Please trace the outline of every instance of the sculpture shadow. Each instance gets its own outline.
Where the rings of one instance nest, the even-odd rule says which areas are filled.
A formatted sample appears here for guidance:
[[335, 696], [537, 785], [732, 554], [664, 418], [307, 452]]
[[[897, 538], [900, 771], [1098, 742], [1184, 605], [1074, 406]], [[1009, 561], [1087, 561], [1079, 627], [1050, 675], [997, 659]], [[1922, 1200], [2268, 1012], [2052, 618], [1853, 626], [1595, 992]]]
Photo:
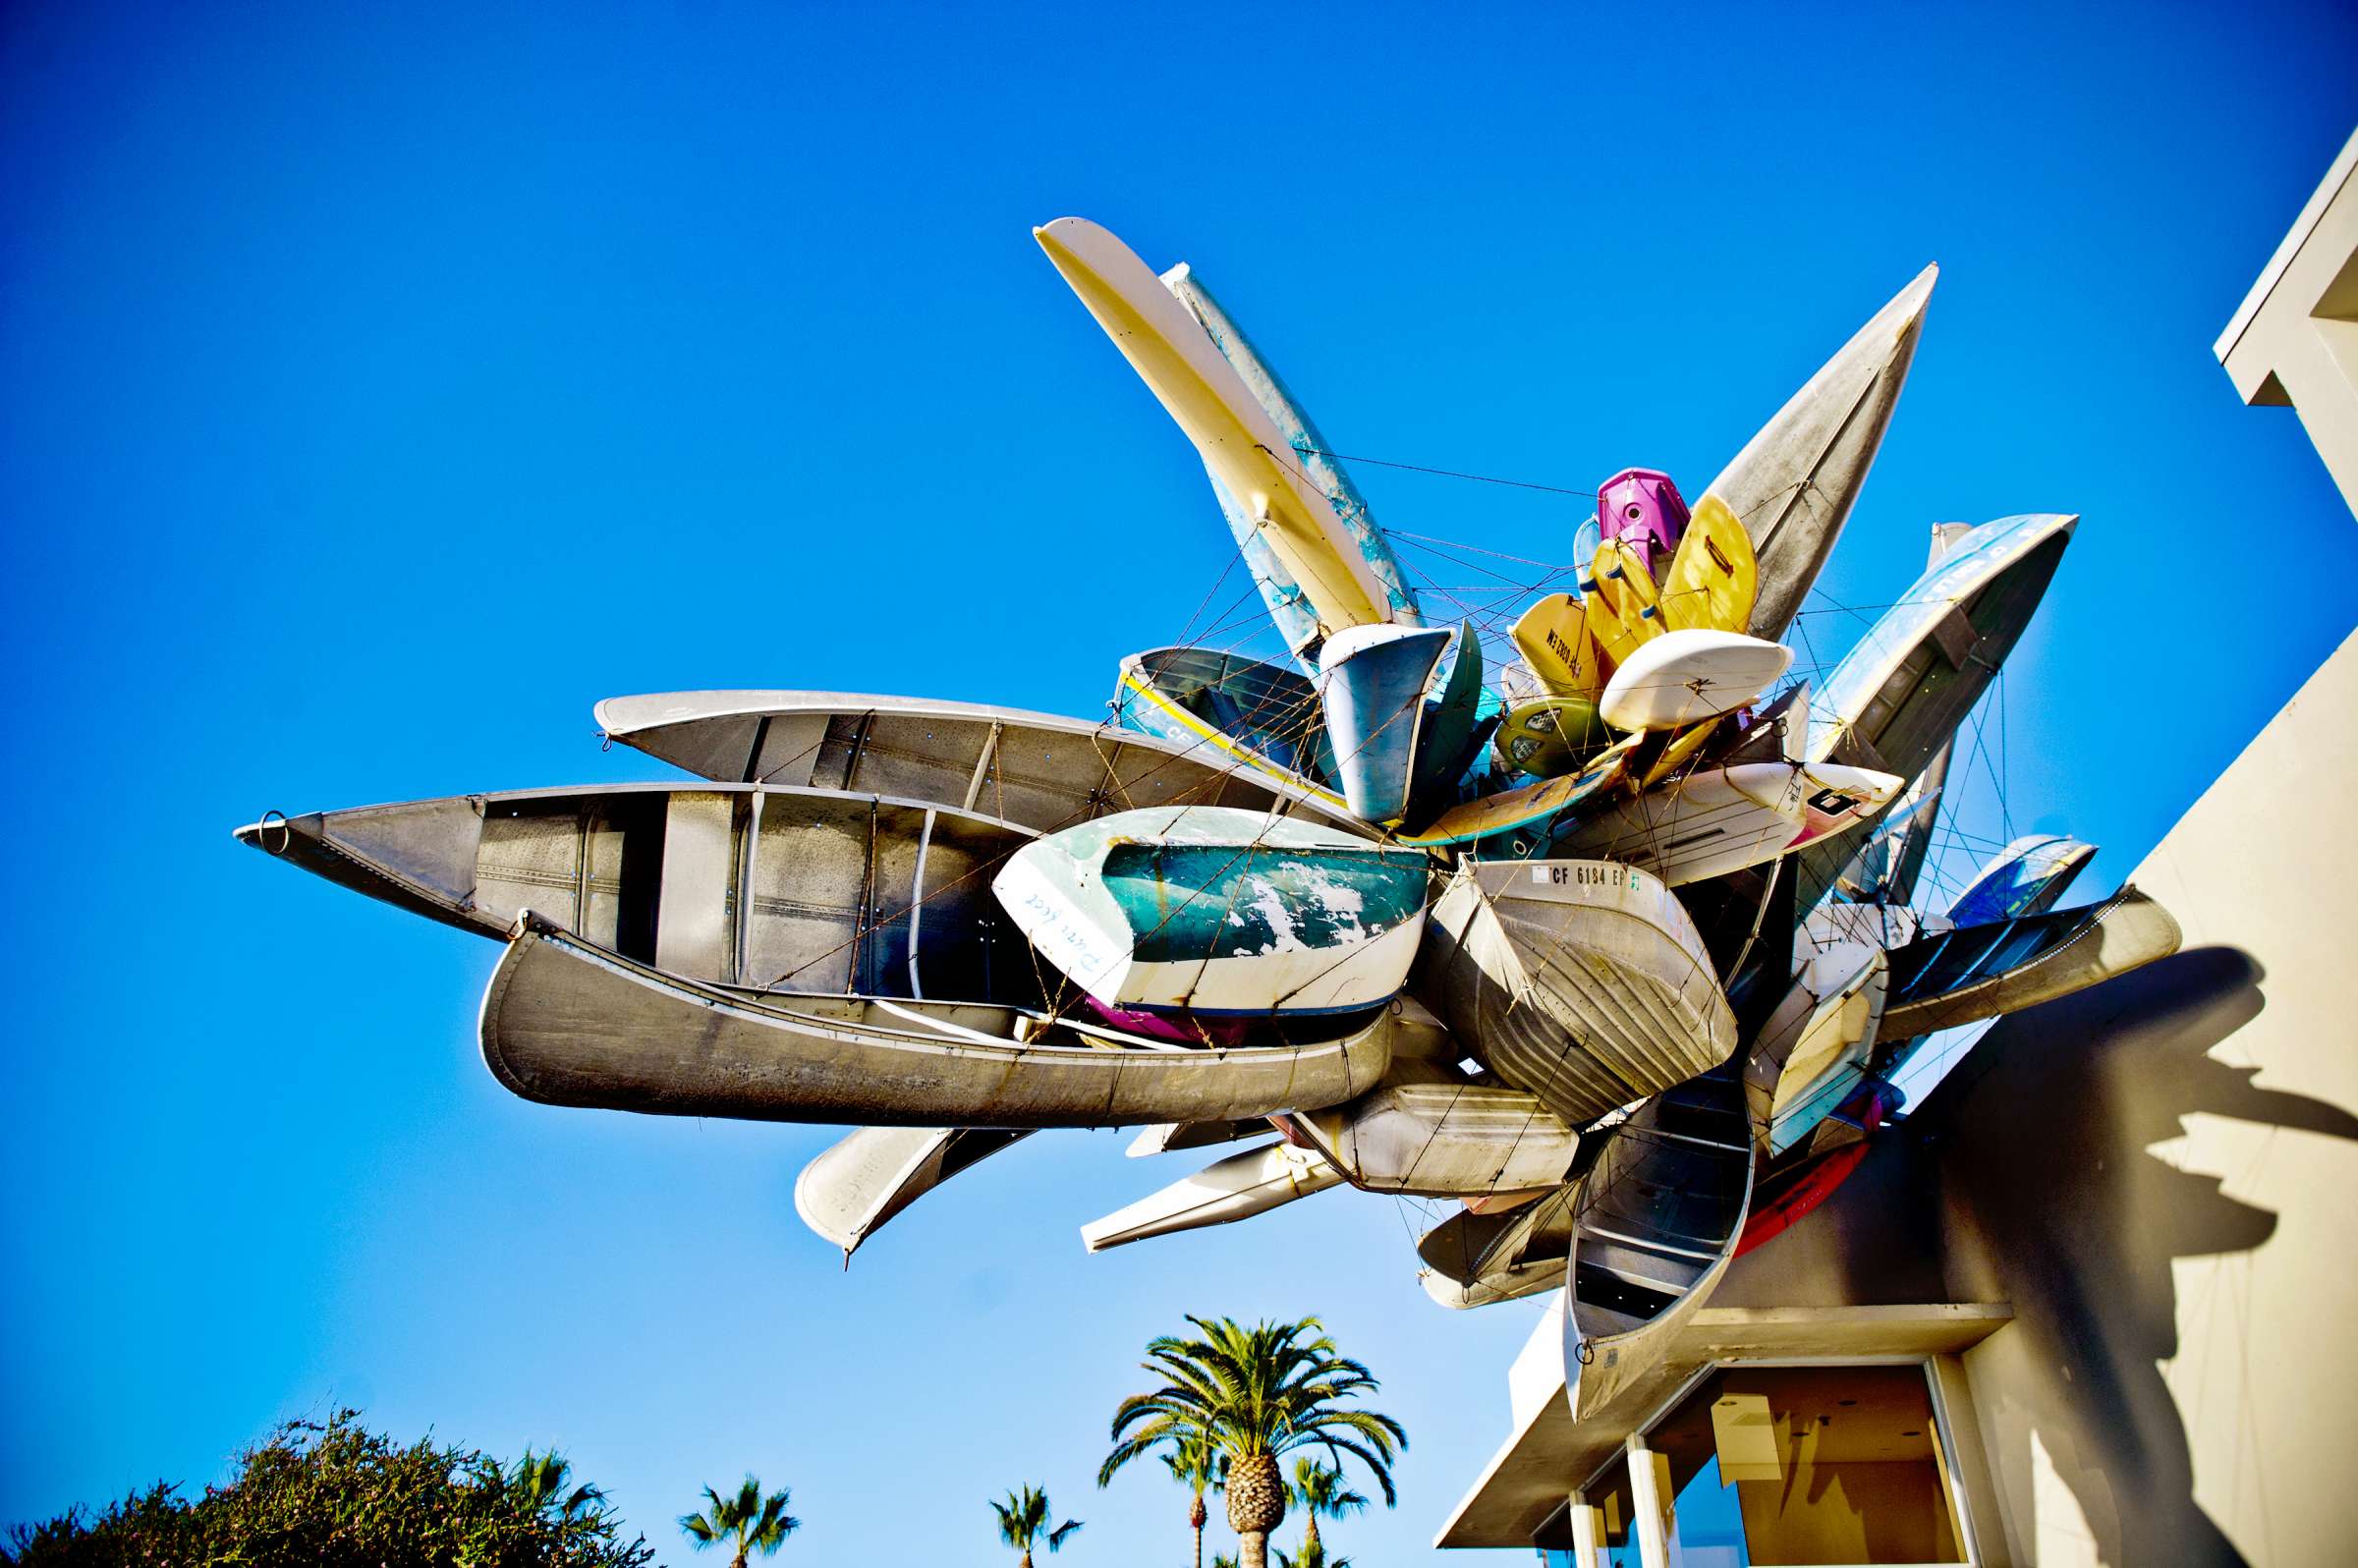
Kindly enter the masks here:
[[2179, 1353], [2172, 1259], [2246, 1252], [2269, 1241], [2277, 1215], [2225, 1195], [2218, 1178], [2180, 1170], [2147, 1149], [2183, 1134], [2186, 1116], [2202, 1113], [2344, 1139], [2358, 1139], [2358, 1118], [2326, 1101], [2258, 1087], [2257, 1072], [2210, 1054], [2263, 1012], [2262, 967], [2237, 948], [2196, 948], [2088, 991], [2004, 1020], [1982, 1039], [1904, 1128], [1921, 1199], [1937, 1204], [1941, 1272], [1951, 1300], [2010, 1302], [2019, 1375], [2005, 1377], [2007, 1411], [1984, 1413], [2019, 1428], [1997, 1447], [2012, 1498], [2032, 1495], [2029, 1434], [2035, 1431], [2081, 1507], [2105, 1564], [2240, 1563], [2243, 1557], [2195, 1500], [2187, 1431], [2158, 1365]]
[[2147, 1149], [2182, 1136], [2195, 1113], [2358, 1141], [2358, 1118], [2329, 1102], [2257, 1086], [2256, 1072], [2211, 1054], [2264, 1013], [2261, 966], [2237, 948], [2194, 949], [1993, 1026], [1908, 1119], [1881, 1136], [1855, 1175], [1818, 1211], [1736, 1263], [1712, 1299], [1714, 1307], [1799, 1307], [1964, 1302], [2009, 1303], [2014, 1321], [1975, 1351], [1977, 1403], [2009, 1500], [2034, 1497], [2034, 1436], [2077, 1503], [2107, 1565], [2237, 1563], [2243, 1558], [2195, 1499], [2188, 1433], [2158, 1365], [2179, 1354], [2173, 1260], [2248, 1252], [2272, 1238], [2278, 1216], [2222, 1193], [2218, 1179], [2181, 1170]]

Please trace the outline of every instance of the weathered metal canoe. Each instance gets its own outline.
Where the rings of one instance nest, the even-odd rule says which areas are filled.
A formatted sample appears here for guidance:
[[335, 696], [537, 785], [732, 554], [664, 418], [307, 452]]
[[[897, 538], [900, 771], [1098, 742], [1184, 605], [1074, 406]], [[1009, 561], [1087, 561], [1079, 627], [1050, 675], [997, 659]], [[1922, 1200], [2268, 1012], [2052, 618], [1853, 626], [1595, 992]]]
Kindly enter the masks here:
[[1032, 1009], [973, 1003], [752, 991], [685, 979], [625, 958], [537, 921], [527, 920], [503, 956], [483, 999], [479, 1030], [486, 1063], [502, 1084], [525, 1098], [546, 1103], [666, 1114], [939, 1128], [946, 1124], [995, 1128], [1092, 1127], [1238, 1118], [1340, 1103], [1379, 1079], [1388, 1062], [1387, 1032], [1381, 1019], [1345, 1037], [1308, 1045], [1235, 1049], [1146, 1048], [1119, 1044]]
[[806, 1164], [798, 1177], [793, 1195], [797, 1211], [813, 1231], [842, 1249], [847, 1260], [865, 1240], [921, 1198], [957, 1175], [1030, 1135], [1026, 1131], [975, 1128], [860, 1127]]
[[[1957, 539], [1838, 663], [1819, 692], [1811, 712], [1809, 756], [1915, 778], [1927, 771], [1979, 701], [2035, 614], [2079, 520], [2072, 515], [2035, 514], [2001, 519], [1976, 528]], [[1814, 846], [1797, 855], [1796, 881], [1800, 909], [1816, 906], [1837, 879], [1852, 851], [1846, 844]]]
[[[1414, 589], [1347, 471], [1288, 389], [1187, 263], [1182, 263], [1160, 274], [1160, 283], [1188, 309], [1273, 423], [1291, 451], [1284, 455], [1329, 502], [1341, 530], [1349, 536], [1381, 587], [1398, 625], [1422, 625]], [[1207, 463], [1207, 471], [1238, 545], [1288, 646], [1298, 658], [1314, 652], [1320, 634], [1316, 612], [1293, 573], [1286, 569], [1264, 536], [1266, 530]]]
[[1579, 1134], [1531, 1092], [1491, 1084], [1469, 1082], [1463, 1077], [1396, 1058], [1385, 1082], [1344, 1105], [1290, 1116], [1286, 1121], [1355, 1186], [1373, 1192], [1454, 1199], [1479, 1198], [1554, 1187], [1562, 1182], [1578, 1151]]
[[1406, 813], [1428, 710], [1426, 689], [1453, 635], [1448, 629], [1384, 626], [1352, 627], [1329, 637], [1321, 646], [1319, 686], [1326, 730], [1343, 794], [1355, 815], [1374, 823], [1394, 822]]
[[1990, 861], [1950, 906], [1947, 917], [1958, 925], [1971, 925], [2046, 913], [2050, 910], [2097, 853], [2097, 846], [2062, 835], [2041, 834], [2014, 839]]
[[1704, 1304], [1733, 1256], [1749, 1208], [1755, 1165], [1740, 1075], [1730, 1067], [1692, 1081], [1647, 1103], [1616, 1129], [1579, 1187], [1574, 1208], [1565, 1364], [1574, 1418], [1587, 1421], [1661, 1357], [1683, 1323]]
[[1279, 1141], [1236, 1153], [1082, 1228], [1085, 1247], [1093, 1253], [1153, 1237], [1246, 1219], [1306, 1197], [1342, 1185], [1345, 1178], [1317, 1152]]
[[1192, 734], [1170, 740], [1116, 726], [1007, 707], [870, 695], [789, 691], [718, 691], [609, 698], [595, 704], [596, 720], [605, 736], [711, 780], [869, 793], [952, 807], [1046, 832], [1111, 812], [1159, 805], [1206, 804], [1260, 810], [1281, 799], [1298, 800], [1349, 822], [1350, 815], [1281, 777], [1245, 770], [1233, 757]]
[[1413, 605], [1397, 606], [1332, 501], [1302, 468], [1292, 443], [1191, 311], [1130, 249], [1100, 225], [1069, 216], [1035, 229], [1034, 236], [1058, 272], [1182, 430], [1213, 476], [1261, 531], [1285, 572], [1307, 596], [1322, 631], [1413, 618]]
[[689, 979], [763, 988], [1038, 1005], [1043, 998], [1033, 963], [987, 891], [997, 866], [1036, 835], [1010, 822], [919, 802], [826, 790], [717, 786], [619, 786], [484, 794], [315, 813], [239, 830], [241, 840], [372, 896], [485, 936], [503, 937], [526, 909], [602, 948]]
[[1116, 813], [1038, 840], [1010, 857], [991, 884], [1000, 904], [1041, 956], [1105, 1008], [1212, 1023], [1350, 1015], [1382, 1005], [1399, 991], [1421, 939], [1430, 862], [1418, 851], [1383, 847], [1299, 819], [1210, 807], [1184, 807]]
[[1601, 861], [1464, 862], [1434, 907], [1414, 980], [1416, 991], [1505, 1084], [1532, 1093], [1575, 1129], [1622, 1105], [1666, 1090], [1728, 1059], [1736, 1047], [1735, 1022], [1694, 921], [1659, 879], [1634, 868]]
[[1836, 542], [1883, 437], [1910, 366], [1938, 268], [1928, 266], [1850, 339], [1712, 481], [1705, 494], [1724, 502], [1745, 527], [1755, 550], [1758, 591], [1747, 629], [1756, 637], [1780, 642]]
[[1457, 786], [1480, 756], [1498, 717], [1484, 715], [1484, 654], [1471, 620], [1462, 622], [1445, 657], [1435, 696], [1426, 704], [1411, 782], [1410, 812], [1422, 817], [1444, 792], [1453, 800]]
[[1890, 991], [1881, 1027], [1884, 1039], [1900, 1040], [2052, 1001], [2177, 952], [2182, 930], [2164, 908], [2131, 885], [2098, 905], [1927, 934], [1890, 953]]
[[1579, 1192], [1578, 1184], [1569, 1184], [1520, 1206], [1493, 1212], [1465, 1211], [1452, 1216], [1420, 1237], [1418, 1252], [1426, 1266], [1421, 1280], [1430, 1298], [1454, 1310], [1467, 1310], [1557, 1289], [1565, 1283], [1573, 1233], [1572, 1218]]
[[1331, 817], [1357, 821], [1343, 794], [1316, 684], [1291, 669], [1215, 649], [1181, 645], [1146, 650], [1121, 661], [1113, 706], [1120, 725], [1165, 741], [1221, 765], [1244, 770], [1289, 797], [1322, 806]]
[[1810, 757], [1849, 761], [1912, 778], [1923, 771], [1972, 709], [2032, 619], [2078, 523], [2077, 515], [2034, 514], [2001, 519], [1976, 528], [1956, 542], [1871, 628], [1819, 686], [1811, 713]]

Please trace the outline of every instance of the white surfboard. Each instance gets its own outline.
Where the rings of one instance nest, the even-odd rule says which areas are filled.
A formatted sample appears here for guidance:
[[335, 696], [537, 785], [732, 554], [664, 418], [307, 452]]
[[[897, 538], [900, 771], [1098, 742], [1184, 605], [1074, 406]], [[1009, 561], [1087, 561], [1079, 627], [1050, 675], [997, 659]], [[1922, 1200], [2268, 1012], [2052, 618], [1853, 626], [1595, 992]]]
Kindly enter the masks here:
[[1810, 827], [1813, 809], [1830, 824], [1862, 820], [1899, 792], [1902, 779], [1871, 770], [1825, 763], [1796, 764], [1778, 761], [1743, 763], [1703, 771], [1646, 793], [1577, 826], [1551, 844], [1550, 854], [1607, 859], [1642, 868], [1673, 886], [1706, 879], [1776, 858], [1794, 845]]
[[1309, 596], [1325, 633], [1357, 625], [1415, 619], [1413, 608], [1404, 616], [1327, 498], [1309, 477], [1285, 436], [1193, 313], [1132, 251], [1110, 232], [1082, 218], [1066, 217], [1034, 230], [1035, 237], [1064, 279], [1194, 444], [1213, 477], [1235, 497], [1276, 557]]
[[1726, 713], [1750, 703], [1786, 672], [1794, 658], [1790, 647], [1733, 632], [1695, 629], [1669, 632], [1638, 647], [1625, 658], [1605, 687], [1598, 710], [1606, 723], [1622, 731], [1646, 731], [1681, 727]]

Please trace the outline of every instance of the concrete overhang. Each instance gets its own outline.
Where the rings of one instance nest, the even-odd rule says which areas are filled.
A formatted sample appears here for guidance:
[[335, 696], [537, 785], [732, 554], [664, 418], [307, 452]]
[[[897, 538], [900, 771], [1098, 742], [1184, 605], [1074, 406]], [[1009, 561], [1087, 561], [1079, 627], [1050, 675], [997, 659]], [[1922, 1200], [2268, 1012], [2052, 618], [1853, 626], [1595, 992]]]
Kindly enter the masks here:
[[2347, 504], [2358, 511], [2358, 135], [2347, 141], [2215, 346], [2219, 361], [2245, 403], [2293, 407]]
[[2288, 329], [2321, 314], [2331, 318], [2352, 303], [2334, 298], [2358, 244], [2358, 134], [2352, 134], [2216, 343], [2215, 352], [2246, 403], [2287, 403], [2282, 386], [2274, 384], [2276, 371], [2274, 328], [2279, 318]]
[[[1701, 1309], [1683, 1328], [1658, 1365], [1631, 1383], [1589, 1423], [1574, 1422], [1567, 1397], [1561, 1350], [1562, 1308], [1560, 1296], [1516, 1365], [1511, 1381], [1516, 1428], [1435, 1537], [1435, 1547], [1527, 1547], [1543, 1522], [1566, 1501], [1571, 1489], [1605, 1464], [1623, 1445], [1625, 1434], [1639, 1430], [1699, 1375], [1724, 1362], [1848, 1362], [1912, 1360], [1966, 1351], [2012, 1318], [2010, 1306], [1982, 1304]], [[1551, 1336], [1555, 1346], [1551, 1370], [1544, 1346]]]

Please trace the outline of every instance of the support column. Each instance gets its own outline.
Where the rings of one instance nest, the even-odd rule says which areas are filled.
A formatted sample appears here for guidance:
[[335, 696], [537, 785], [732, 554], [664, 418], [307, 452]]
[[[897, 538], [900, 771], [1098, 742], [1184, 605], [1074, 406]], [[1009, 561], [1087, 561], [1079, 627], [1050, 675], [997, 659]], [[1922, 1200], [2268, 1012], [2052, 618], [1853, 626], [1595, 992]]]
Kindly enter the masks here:
[[1669, 1568], [1668, 1538], [1669, 1497], [1667, 1493], [1666, 1457], [1646, 1448], [1643, 1436], [1633, 1432], [1625, 1439], [1633, 1516], [1632, 1531], [1639, 1544], [1642, 1568]]
[[1569, 1519], [1572, 1535], [1571, 1568], [1606, 1568], [1604, 1553], [1604, 1534], [1600, 1510], [1585, 1503], [1585, 1492], [1575, 1489], [1571, 1496]]

